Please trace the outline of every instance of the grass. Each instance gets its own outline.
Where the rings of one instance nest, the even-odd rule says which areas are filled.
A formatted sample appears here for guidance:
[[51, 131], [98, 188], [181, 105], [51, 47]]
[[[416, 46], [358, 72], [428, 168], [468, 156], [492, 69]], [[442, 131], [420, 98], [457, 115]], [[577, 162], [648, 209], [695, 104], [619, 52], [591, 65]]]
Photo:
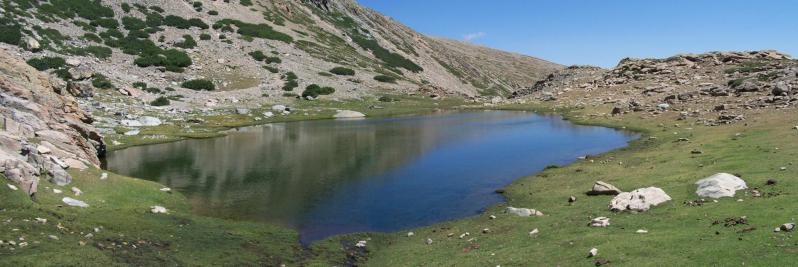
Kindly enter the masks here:
[[[660, 122], [675, 122], [675, 115], [654, 120], [631, 114], [622, 118], [606, 118], [585, 116], [596, 110], [576, 110], [568, 112], [568, 118], [576, 122], [639, 130], [645, 135], [627, 148], [582, 160], [572, 165], [549, 169], [537, 175], [521, 178], [504, 189], [508, 204], [490, 208], [481, 215], [413, 230], [416, 236], [408, 237], [403, 233], [368, 235], [371, 248], [365, 266], [590, 266], [596, 260], [586, 258], [587, 251], [594, 247], [599, 249], [599, 258], [611, 260], [613, 265], [630, 266], [715, 266], [746, 265], [779, 266], [790, 265], [798, 246], [788, 233], [773, 233], [773, 227], [795, 220], [795, 213], [787, 211], [795, 207], [789, 193], [798, 189], [798, 184], [789, 178], [796, 176], [797, 170], [779, 171], [780, 166], [790, 166], [798, 153], [797, 132], [786, 125], [795, 125], [795, 111], [775, 111], [745, 123], [721, 127], [690, 125], [675, 126], [671, 123], [663, 127]], [[626, 190], [652, 186], [662, 187], [674, 199], [643, 213], [612, 213], [607, 208], [611, 196], [588, 197], [584, 194], [596, 180], [603, 180]], [[764, 194], [782, 192], [779, 196], [756, 198], [740, 190], [737, 197], [723, 199], [697, 208], [684, 205], [685, 201], [696, 200], [694, 182], [717, 172], [739, 173], [751, 188], [758, 187]], [[545, 217], [523, 218], [503, 214], [502, 208], [508, 206], [541, 209]], [[732, 227], [711, 224], [716, 220], [747, 215], [750, 224]], [[611, 226], [606, 228], [591, 228], [586, 226], [590, 219], [599, 216], [611, 217]], [[470, 232], [474, 240], [456, 238], [463, 232]], [[767, 179], [776, 179], [780, 183], [771, 187], [764, 185]], [[571, 206], [566, 201], [570, 195], [579, 199]], [[531, 238], [528, 232], [537, 228], [541, 233]], [[692, 149], [702, 149], [702, 155], [690, 155]], [[636, 229], [646, 229], [650, 234], [636, 234]], [[424, 244], [426, 237], [435, 240], [432, 245]], [[689, 138], [690, 142], [675, 142], [679, 138]], [[492, 230], [487, 235], [480, 232], [485, 228]], [[498, 219], [490, 220], [488, 215], [496, 215]], [[508, 107], [515, 109], [535, 109], [519, 107]], [[754, 226], [752, 231], [743, 230]]]
[[217, 22], [213, 26], [214, 29], [222, 29], [223, 31], [230, 28], [230, 25], [235, 25], [238, 29], [236, 32], [246, 37], [259, 38], [281, 41], [287, 43], [292, 43], [293, 39], [291, 36], [275, 30], [270, 26], [266, 24], [252, 24], [243, 22], [238, 20], [228, 19], [224, 19]]
[[396, 78], [391, 76], [383, 75], [378, 75], [374, 77], [374, 80], [385, 83], [396, 83]]

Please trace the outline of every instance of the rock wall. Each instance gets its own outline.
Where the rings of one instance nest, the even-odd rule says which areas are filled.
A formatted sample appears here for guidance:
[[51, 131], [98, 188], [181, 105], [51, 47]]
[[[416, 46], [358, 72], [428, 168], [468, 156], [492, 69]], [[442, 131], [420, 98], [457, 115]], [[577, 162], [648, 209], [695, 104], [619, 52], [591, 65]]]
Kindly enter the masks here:
[[90, 124], [92, 120], [90, 115], [80, 109], [76, 101], [67, 92], [65, 83], [38, 71], [7, 51], [0, 50], [0, 172], [9, 180], [31, 195], [35, 194], [40, 179], [46, 178], [59, 185], [65, 185], [71, 182], [71, 178], [65, 169], [72, 168], [85, 168], [89, 166], [100, 166], [98, 155], [104, 153], [105, 146], [99, 134]]

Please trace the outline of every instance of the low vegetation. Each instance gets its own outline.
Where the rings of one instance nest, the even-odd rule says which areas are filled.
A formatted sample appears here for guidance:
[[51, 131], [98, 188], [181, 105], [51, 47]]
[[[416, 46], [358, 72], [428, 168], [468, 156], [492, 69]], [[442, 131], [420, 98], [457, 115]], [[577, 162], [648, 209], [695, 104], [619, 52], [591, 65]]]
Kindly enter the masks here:
[[161, 96], [151, 102], [150, 105], [155, 106], [167, 106], [171, 104], [169, 99], [167, 97]]
[[209, 80], [201, 79], [194, 79], [196, 80], [191, 80], [181, 83], [181, 87], [194, 90], [201, 91], [212, 91], [216, 89], [216, 88], [213, 82]]
[[353, 69], [342, 67], [336, 67], [332, 69], [331, 68], [330, 73], [342, 76], [353, 76], [355, 75], [355, 71]]
[[374, 77], [374, 80], [385, 83], [396, 83], [396, 78], [391, 76], [383, 75], [378, 75]]
[[331, 87], [322, 87], [318, 85], [314, 84], [310, 84], [312, 85], [307, 86], [304, 91], [303, 91], [301, 96], [303, 97], [307, 97], [309, 96], [315, 98], [319, 97], [321, 95], [329, 95], [334, 93], [335, 89]]
[[223, 31], [232, 31], [231, 25], [239, 28], [235, 31], [243, 36], [281, 41], [287, 43], [292, 43], [293, 39], [291, 36], [275, 30], [270, 26], [266, 24], [252, 24], [232, 19], [224, 19], [217, 22], [213, 25], [213, 29], [220, 29]]
[[112, 82], [105, 76], [101, 74], [97, 73], [93, 75], [92, 85], [96, 88], [101, 89], [110, 89], [114, 88], [114, 86]]
[[40, 71], [43, 71], [51, 69], [58, 69], [66, 66], [66, 62], [64, 58], [58, 57], [42, 57], [40, 58], [34, 58], [27, 61], [27, 64], [31, 66]]

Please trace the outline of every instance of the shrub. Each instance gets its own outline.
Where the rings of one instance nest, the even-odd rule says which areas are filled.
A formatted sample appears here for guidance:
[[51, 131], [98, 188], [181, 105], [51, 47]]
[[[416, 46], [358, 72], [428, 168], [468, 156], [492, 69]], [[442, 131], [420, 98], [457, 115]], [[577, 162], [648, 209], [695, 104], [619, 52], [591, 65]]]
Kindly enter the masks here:
[[277, 73], [279, 72], [278, 68], [270, 66], [264, 66], [262, 67], [272, 73]]
[[251, 57], [257, 61], [264, 61], [267, 57], [262, 51], [258, 50], [259, 51], [255, 51], [248, 53]]
[[337, 75], [346, 76], [353, 76], [355, 75], [355, 71], [351, 69], [343, 67], [336, 67], [332, 69], [329, 72]]
[[385, 83], [396, 83], [396, 78], [392, 77], [393, 76], [382, 75], [378, 75], [374, 77], [374, 80]]
[[83, 35], [83, 37], [85, 40], [92, 41], [98, 43], [102, 43], [103, 40], [100, 37], [93, 33], [87, 33]]
[[72, 75], [70, 74], [68, 69], [66, 68], [62, 68], [54, 71], [54, 74], [58, 77], [65, 81], [69, 81], [69, 80], [73, 79]]
[[266, 24], [252, 24], [230, 19], [225, 19], [214, 24], [214, 29], [221, 29], [223, 32], [227, 29], [233, 30], [228, 26], [234, 25], [238, 28], [237, 33], [246, 36], [257, 38], [268, 39], [282, 41], [286, 43], [292, 43], [294, 38], [284, 33], [275, 30], [270, 26]]
[[201, 41], [202, 40], [209, 40], [211, 39], [211, 35], [206, 33], [203, 33], [199, 35]]
[[146, 22], [140, 19], [133, 17], [132, 17], [127, 16], [122, 18], [122, 23], [125, 28], [126, 29], [130, 31], [137, 30], [141, 30], [147, 27], [148, 26]]
[[195, 41], [191, 35], [185, 35], [183, 36], [184, 40], [183, 41], [175, 44], [175, 46], [186, 49], [190, 49], [196, 47], [197, 45], [196, 41]]
[[108, 29], [115, 29], [119, 27], [119, 23], [116, 19], [110, 18], [103, 18], [101, 19], [93, 20], [90, 25], [102, 27]]
[[2, 19], [0, 22], [0, 42], [5, 43], [12, 45], [19, 45], [22, 37], [21, 26], [10, 20]]
[[27, 64], [31, 66], [40, 71], [44, 71], [50, 69], [58, 69], [64, 67], [66, 64], [65, 59], [58, 57], [43, 57], [41, 58], [34, 58], [27, 61]]
[[111, 57], [113, 52], [110, 48], [102, 46], [89, 46], [84, 48], [79, 48], [75, 47], [69, 48], [64, 51], [65, 52], [72, 55], [76, 55], [83, 56], [92, 55], [97, 58], [102, 59], [106, 59]]
[[131, 9], [131, 6], [127, 3], [122, 3], [121, 5], [122, 11], [126, 13], [130, 13]]
[[181, 29], [188, 29], [192, 27], [196, 27], [202, 29], [207, 29], [210, 27], [200, 19], [194, 18], [187, 20], [181, 17], [173, 15], [167, 15], [163, 20], [163, 24], [169, 26], [175, 27]]
[[196, 79], [194, 80], [186, 81], [181, 84], [181, 87], [194, 90], [202, 90], [211, 91], [215, 90], [215, 86], [211, 81], [202, 79]]
[[102, 89], [109, 89], [114, 88], [114, 87], [110, 80], [106, 79], [108, 78], [101, 74], [94, 74], [94, 79], [92, 80], [92, 84], [95, 88]]
[[219, 14], [219, 12], [214, 10], [211, 10], [207, 12], [208, 15], [215, 16]]
[[145, 91], [149, 93], [156, 94], [160, 94], [163, 92], [160, 89], [152, 87], [147, 88], [143, 89]]
[[359, 34], [356, 34], [352, 36], [353, 41], [361, 47], [361, 48], [372, 51], [375, 57], [385, 62], [388, 66], [395, 67], [399, 67], [404, 68], [413, 72], [420, 72], [424, 69], [413, 62], [396, 53], [392, 53], [386, 49], [380, 46], [375, 40], [366, 38]]
[[329, 95], [335, 92], [335, 89], [331, 87], [321, 87], [315, 84], [313, 84], [306, 87], [302, 94], [302, 97], [306, 97], [310, 96], [314, 98], [318, 97], [320, 95]]
[[265, 62], [266, 64], [279, 63], [277, 64], [282, 63], [282, 61], [279, 57], [267, 57], [265, 58]]
[[318, 72], [318, 75], [326, 77], [330, 77], [334, 75], [333, 74], [326, 72]]
[[159, 13], [163, 13], [164, 11], [165, 10], [158, 6], [150, 6], [149, 8], [154, 11]]
[[253, 4], [251, 0], [240, 0], [240, 4], [244, 6], [252, 6]]
[[163, 96], [159, 97], [150, 103], [150, 105], [155, 106], [166, 106], [170, 105], [170, 100], [167, 98]]
[[144, 82], [135, 82], [131, 85], [135, 88], [142, 89], [142, 90], [147, 88], [147, 84]]
[[297, 81], [295, 80], [290, 80], [286, 82], [282, 88], [285, 91], [292, 91], [299, 86]]
[[152, 27], [157, 27], [163, 25], [163, 20], [164, 20], [163, 16], [157, 13], [151, 13], [146, 15], [145, 22], [147, 26]]
[[297, 80], [298, 78], [298, 77], [294, 72], [290, 71], [286, 73], [283, 78], [287, 81]]

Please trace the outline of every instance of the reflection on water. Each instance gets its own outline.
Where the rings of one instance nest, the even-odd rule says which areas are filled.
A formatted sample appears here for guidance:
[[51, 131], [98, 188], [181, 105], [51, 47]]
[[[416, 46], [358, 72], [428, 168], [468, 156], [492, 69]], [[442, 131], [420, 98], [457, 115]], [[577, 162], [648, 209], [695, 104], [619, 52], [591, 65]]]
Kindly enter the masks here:
[[521, 112], [505, 112], [491, 111], [382, 119], [319, 121], [281, 123], [241, 129], [225, 137], [136, 147], [110, 153], [107, 157], [107, 169], [121, 174], [158, 181], [185, 194], [197, 213], [218, 217], [272, 222], [298, 228], [304, 243], [336, 234], [365, 231], [394, 231], [472, 215], [503, 199], [493, 192], [522, 176], [536, 172], [551, 164], [565, 164], [582, 155], [599, 153], [624, 146], [634, 135], [600, 127], [575, 126], [557, 117], [548, 117]]

